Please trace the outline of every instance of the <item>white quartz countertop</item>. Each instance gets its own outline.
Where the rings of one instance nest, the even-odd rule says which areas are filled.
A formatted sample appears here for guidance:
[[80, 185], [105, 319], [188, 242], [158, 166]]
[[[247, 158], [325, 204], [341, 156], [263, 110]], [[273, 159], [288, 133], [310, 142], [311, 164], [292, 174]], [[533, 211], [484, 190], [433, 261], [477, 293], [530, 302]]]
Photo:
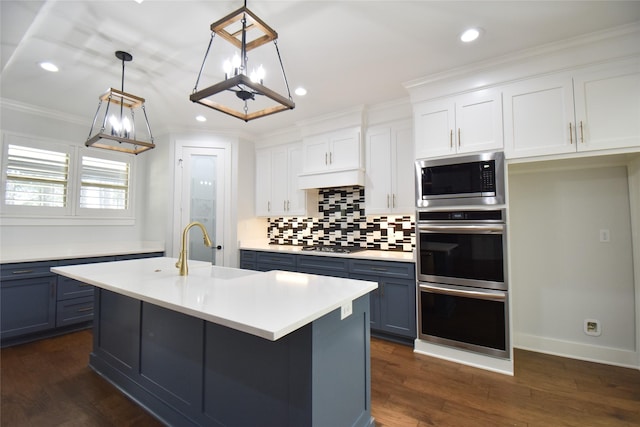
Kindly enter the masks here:
[[100, 242], [78, 243], [72, 243], [62, 242], [58, 244], [38, 245], [29, 245], [19, 246], [13, 245], [0, 247], [0, 264], [10, 263], [44, 261], [67, 259], [109, 256], [143, 253], [164, 252], [164, 242], [148, 241]]
[[301, 246], [285, 245], [272, 245], [265, 241], [253, 241], [241, 242], [240, 249], [247, 250], [253, 250], [273, 252], [302, 254], [304, 255], [325, 256], [349, 258], [407, 262], [415, 262], [414, 256], [413, 252], [390, 251], [374, 250], [365, 250], [347, 254], [345, 253], [338, 253], [314, 251], [304, 251]]
[[378, 285], [374, 282], [279, 271], [261, 272], [214, 266], [209, 263], [189, 260], [189, 276], [179, 276], [175, 258], [159, 257], [144, 259], [55, 267], [51, 271], [98, 287], [267, 339], [274, 341], [338, 308], [349, 305], [352, 301], [376, 289]]

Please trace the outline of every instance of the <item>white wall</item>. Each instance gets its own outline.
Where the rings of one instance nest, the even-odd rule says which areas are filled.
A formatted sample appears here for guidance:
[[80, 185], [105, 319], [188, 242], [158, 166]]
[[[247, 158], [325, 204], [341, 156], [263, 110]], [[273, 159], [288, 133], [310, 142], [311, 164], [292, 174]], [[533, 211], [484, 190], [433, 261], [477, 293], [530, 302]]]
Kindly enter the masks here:
[[[511, 289], [511, 293], [515, 347], [626, 366], [637, 366], [634, 274], [631, 219], [628, 174], [626, 165], [602, 161], [595, 164], [576, 160], [570, 161], [543, 162], [532, 165], [510, 165], [509, 182]], [[585, 318], [600, 320], [602, 333], [597, 337], [587, 335], [582, 331]], [[600, 242], [600, 230], [609, 230], [610, 242]]]
[[[139, 197], [134, 207], [136, 219], [133, 225], [81, 225], [68, 221], [63, 224], [52, 225], [52, 221], [45, 218], [32, 221], [27, 225], [11, 225], [10, 221], [2, 219], [0, 227], [1, 245], [6, 246], [15, 245], [52, 244], [63, 242], [67, 244], [101, 241], [120, 241], [145, 240], [144, 223], [140, 221], [147, 209], [145, 197]], [[0, 131], [15, 133], [79, 146], [83, 146], [87, 138], [91, 122], [84, 123], [73, 117], [69, 117], [27, 106], [3, 103], [0, 108], [1, 119]], [[145, 195], [147, 168], [145, 154], [136, 157], [135, 194]]]

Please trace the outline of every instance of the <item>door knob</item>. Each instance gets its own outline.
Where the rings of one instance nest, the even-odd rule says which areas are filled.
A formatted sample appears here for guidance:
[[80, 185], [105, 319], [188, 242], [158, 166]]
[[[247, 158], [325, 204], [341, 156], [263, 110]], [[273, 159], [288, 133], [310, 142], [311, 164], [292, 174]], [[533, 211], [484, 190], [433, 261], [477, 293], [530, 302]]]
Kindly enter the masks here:
[[221, 245], [217, 245], [215, 248], [215, 249], [220, 250], [222, 249], [222, 246]]

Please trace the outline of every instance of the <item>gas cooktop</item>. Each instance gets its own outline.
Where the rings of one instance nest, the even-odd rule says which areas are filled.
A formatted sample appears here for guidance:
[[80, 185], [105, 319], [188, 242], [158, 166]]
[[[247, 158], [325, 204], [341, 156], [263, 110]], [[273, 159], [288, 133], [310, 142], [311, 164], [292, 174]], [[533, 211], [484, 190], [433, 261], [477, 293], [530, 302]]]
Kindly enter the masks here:
[[304, 251], [320, 252], [337, 253], [352, 253], [366, 250], [367, 249], [362, 247], [356, 246], [350, 246], [328, 245], [311, 245], [309, 246], [303, 246], [302, 249]]

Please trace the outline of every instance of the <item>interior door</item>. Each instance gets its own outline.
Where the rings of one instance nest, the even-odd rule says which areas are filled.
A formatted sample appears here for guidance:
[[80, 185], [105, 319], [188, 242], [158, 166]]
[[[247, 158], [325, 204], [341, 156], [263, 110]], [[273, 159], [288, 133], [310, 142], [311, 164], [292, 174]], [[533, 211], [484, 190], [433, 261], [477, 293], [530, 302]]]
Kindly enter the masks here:
[[187, 249], [187, 258], [193, 260], [208, 261], [215, 265], [223, 265], [224, 237], [223, 233], [225, 161], [225, 148], [184, 147], [178, 148], [178, 156], [180, 165], [179, 178], [176, 188], [180, 188], [180, 206], [179, 211], [176, 215], [174, 249], [176, 256], [180, 252], [182, 232], [189, 223], [197, 221], [204, 225], [213, 243], [213, 248], [206, 247], [203, 242], [202, 231], [197, 227], [193, 227], [188, 234]]

